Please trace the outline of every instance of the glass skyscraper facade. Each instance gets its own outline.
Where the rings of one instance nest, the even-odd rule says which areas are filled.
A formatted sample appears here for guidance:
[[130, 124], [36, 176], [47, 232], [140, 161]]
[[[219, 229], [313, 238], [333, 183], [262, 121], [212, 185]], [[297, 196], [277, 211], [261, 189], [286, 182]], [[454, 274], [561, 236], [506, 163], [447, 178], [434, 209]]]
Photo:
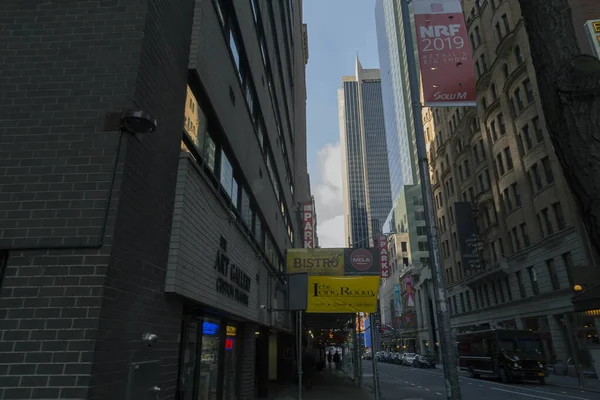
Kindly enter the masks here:
[[[410, 87], [406, 55], [406, 47], [404, 41], [403, 24], [399, 0], [376, 0], [375, 14], [381, 74], [381, 81], [386, 130], [391, 189], [393, 204], [397, 203], [403, 185], [419, 184], [415, 129], [411, 104]], [[390, 207], [385, 223], [384, 231], [391, 231], [394, 225], [393, 214]]]
[[382, 231], [383, 224], [392, 205], [383, 107], [379, 69], [363, 69], [357, 57], [355, 76], [342, 77], [342, 86], [338, 91], [338, 102], [341, 146], [342, 150], [343, 188], [346, 246], [366, 246], [371, 242], [373, 236]]

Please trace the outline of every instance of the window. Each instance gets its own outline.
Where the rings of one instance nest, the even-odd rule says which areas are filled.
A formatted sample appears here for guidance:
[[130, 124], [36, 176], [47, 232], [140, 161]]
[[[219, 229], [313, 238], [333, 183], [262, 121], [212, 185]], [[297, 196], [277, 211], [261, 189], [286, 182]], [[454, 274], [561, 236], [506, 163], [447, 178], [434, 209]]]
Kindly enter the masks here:
[[522, 136], [523, 146], [528, 152], [533, 146], [533, 141], [531, 136], [530, 129], [528, 124], [527, 124], [523, 126], [522, 131]]
[[506, 290], [507, 290], [508, 300], [511, 301], [512, 301], [512, 294], [510, 286], [509, 278], [510, 277], [506, 276], [504, 278]]
[[553, 227], [550, 219], [549, 214], [548, 208], [544, 208], [541, 212], [542, 218], [546, 228], [547, 235], [550, 235], [554, 233]]
[[503, 75], [505, 79], [509, 77], [510, 73], [509, 67], [508, 64], [504, 64], [502, 68], [503, 74]]
[[519, 271], [517, 273], [516, 271], [516, 276], [519, 287], [520, 297], [525, 299], [526, 295], [525, 287], [522, 280], [522, 273], [523, 272]]
[[464, 161], [464, 165], [465, 173], [466, 177], [470, 177], [471, 175], [470, 167], [468, 158], [467, 160]]
[[520, 226], [521, 233], [525, 247], [528, 247], [530, 244], [530, 240], [527, 229], [526, 224], [527, 223], [521, 223]]
[[472, 150], [473, 150], [473, 154], [475, 161], [476, 164], [479, 164], [480, 160], [479, 156], [478, 149], [477, 145], [473, 145]]
[[532, 122], [534, 129], [536, 137], [536, 139], [538, 142], [542, 142], [544, 140], [543, 137], [543, 132], [540, 123], [539, 116], [538, 118], [537, 116], [532, 119]]
[[492, 99], [493, 101], [497, 100], [498, 96], [496, 86], [493, 82], [491, 85]]
[[401, 242], [401, 250], [402, 252], [406, 252], [408, 251], [407, 248], [407, 242]]
[[542, 190], [543, 186], [543, 185], [540, 172], [537, 164], [534, 164], [531, 168], [530, 177], [532, 181], [532, 187], [534, 187], [536, 191]]
[[[220, 320], [205, 318], [203, 322], [201, 344], [201, 363], [202, 369], [213, 370], [217, 370], [219, 365], [219, 355], [221, 354], [220, 339], [221, 335], [220, 330]], [[205, 396], [202, 397], [211, 400], [216, 400], [218, 379], [202, 379], [200, 381], [198, 391]]]
[[515, 110], [517, 113], [523, 110], [524, 106], [523, 99], [522, 101], [521, 91], [520, 87], [517, 87], [513, 93], [514, 103]]
[[505, 171], [501, 154], [499, 154], [496, 156], [497, 160], [497, 164], [496, 162], [498, 173], [499, 177], [500, 176], [504, 175]]
[[527, 267], [529, 276], [531, 282], [532, 290], [534, 295], [538, 295], [539, 293], [539, 287], [538, 283], [537, 276], [535, 269], [533, 266]]
[[[239, 75], [241, 71], [240, 66], [240, 58], [237, 41], [234, 34], [232, 30], [230, 30], [230, 34], [229, 43], [230, 48], [238, 74]], [[240, 74], [240, 78], [241, 80], [241, 76]]]
[[509, 147], [506, 147], [504, 150], [504, 154], [506, 161], [506, 168], [507, 170], [511, 170], [514, 168], [513, 163], [511, 152]]
[[466, 310], [464, 295], [464, 293], [460, 293], [459, 298], [460, 296], [460, 302], [462, 310], [462, 312], [465, 312]]
[[569, 287], [573, 287], [573, 281], [572, 274], [574, 267], [572, 256], [571, 252], [566, 252], [561, 255], [562, 260], [567, 273], [569, 283]]
[[541, 161], [542, 161], [542, 165], [545, 173], [546, 179], [547, 184], [551, 184], [554, 182], [554, 178], [552, 170], [550, 161], [548, 157], [544, 157]]
[[510, 26], [509, 21], [507, 15], [508, 14], [503, 14], [501, 18], [503, 22], [503, 23], [506, 33], [509, 33], [511, 29]]
[[495, 142], [498, 138], [496, 126], [496, 122], [494, 121], [493, 120], [490, 124], [490, 130], [492, 137], [492, 138]]
[[234, 199], [233, 192], [233, 168], [226, 155], [223, 151], [221, 154], [221, 175], [220, 179], [221, 185], [229, 197], [229, 198]]
[[508, 188], [505, 188], [503, 192], [503, 196], [505, 207], [507, 212], [511, 211], [513, 208], [513, 207], [510, 195], [509, 196]]
[[424, 242], [420, 241], [418, 243], [418, 250], [421, 251], [427, 251], [428, 249], [428, 242]]
[[497, 116], [500, 133], [502, 135], [504, 135], [506, 132], [506, 127], [502, 112]]
[[566, 223], [564, 215], [562, 209], [561, 204], [558, 202], [552, 205], [556, 220], [557, 225], [557, 229], [558, 231], [562, 230], [566, 228]]
[[510, 232], [511, 232], [511, 237], [513, 241], [513, 245], [515, 249], [515, 251], [520, 251], [521, 249], [521, 244], [520, 242], [518, 233], [516, 228], [512, 228]]
[[522, 204], [521, 198], [518, 186], [518, 185], [516, 182], [511, 185], [512, 192], [515, 202], [516, 207], [520, 207]]
[[497, 292], [495, 283], [493, 280], [491, 283], [491, 290], [493, 295], [494, 303], [495, 305], [499, 304]]
[[477, 44], [478, 46], [481, 42], [481, 37], [480, 30], [478, 26], [477, 25], [474, 29], [475, 34], [477, 39]]
[[553, 259], [548, 259], [550, 260], [546, 260], [546, 264], [548, 272], [550, 277], [552, 288], [554, 290], [559, 290], [560, 288], [560, 284], [555, 263]]
[[497, 21], [495, 25], [495, 31], [498, 41], [500, 41], [501, 40], [503, 36], [499, 21], [498, 23]]
[[523, 85], [525, 89], [526, 97], [528, 103], [530, 103], [534, 101], [534, 97], [533, 90], [531, 82], [529, 78], [528, 78], [523, 81]]
[[466, 291], [468, 292], [465, 292], [466, 297], [467, 307], [468, 311], [472, 311], [472, 307], [470, 295], [470, 291]]
[[502, 282], [503, 281], [499, 280], [497, 282], [497, 287], [500, 294], [500, 298], [502, 303], [505, 303], [506, 301], [504, 292]]
[[516, 59], [518, 65], [521, 65], [524, 61], [524, 60], [520, 46], [516, 46], [514, 50], [515, 59]]

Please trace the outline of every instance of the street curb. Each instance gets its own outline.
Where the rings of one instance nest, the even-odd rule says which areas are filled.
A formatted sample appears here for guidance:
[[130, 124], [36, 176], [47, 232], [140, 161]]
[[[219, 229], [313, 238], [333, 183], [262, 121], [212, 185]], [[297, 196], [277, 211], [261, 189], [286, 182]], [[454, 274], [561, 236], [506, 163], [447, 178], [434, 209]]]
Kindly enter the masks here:
[[579, 387], [575, 387], [564, 385], [553, 383], [548, 383], [547, 381], [546, 385], [551, 386], [557, 387], [574, 390], [579, 390], [592, 393], [600, 393], [600, 390], [595, 389], [583, 388]]

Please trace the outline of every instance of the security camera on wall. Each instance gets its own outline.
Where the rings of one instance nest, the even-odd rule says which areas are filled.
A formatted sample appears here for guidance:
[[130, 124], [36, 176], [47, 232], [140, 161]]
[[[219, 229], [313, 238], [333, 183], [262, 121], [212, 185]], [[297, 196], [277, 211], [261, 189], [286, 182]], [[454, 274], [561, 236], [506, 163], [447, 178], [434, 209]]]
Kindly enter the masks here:
[[267, 306], [263, 304], [261, 304], [260, 307], [262, 310], [266, 310], [267, 308]]

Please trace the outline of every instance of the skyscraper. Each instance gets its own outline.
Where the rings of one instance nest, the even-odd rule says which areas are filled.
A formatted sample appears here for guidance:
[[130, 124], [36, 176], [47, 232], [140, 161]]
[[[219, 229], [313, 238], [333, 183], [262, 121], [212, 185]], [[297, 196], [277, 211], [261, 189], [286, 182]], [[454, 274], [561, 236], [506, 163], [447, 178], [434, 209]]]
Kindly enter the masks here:
[[384, 113], [392, 198], [396, 202], [404, 185], [418, 184], [418, 159], [416, 151], [416, 138], [410, 96], [410, 87], [406, 54], [406, 47], [403, 39], [403, 27], [400, 7], [395, 0], [377, 0], [375, 9], [377, 34], [379, 53]]
[[338, 91], [338, 103], [343, 174], [343, 192], [346, 242], [347, 246], [358, 245], [367, 245], [375, 234], [381, 232], [384, 221], [392, 206], [382, 97], [380, 73], [379, 69], [363, 69], [357, 56], [355, 76], [346, 76], [342, 78], [342, 86]]

